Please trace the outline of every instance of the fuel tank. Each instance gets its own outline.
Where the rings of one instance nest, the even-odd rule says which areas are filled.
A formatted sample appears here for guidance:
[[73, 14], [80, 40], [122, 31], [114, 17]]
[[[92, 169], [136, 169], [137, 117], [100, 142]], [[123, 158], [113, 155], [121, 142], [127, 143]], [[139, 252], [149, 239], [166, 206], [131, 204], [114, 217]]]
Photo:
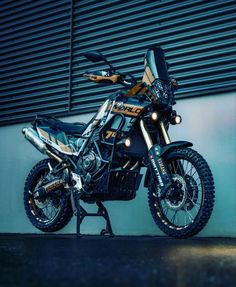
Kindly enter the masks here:
[[[127, 132], [131, 129], [134, 124], [138, 119], [144, 112], [147, 107], [151, 105], [150, 101], [144, 99], [140, 97], [129, 97], [128, 98], [127, 93], [119, 93], [116, 95], [111, 99], [110, 98], [110, 103], [108, 108], [110, 112], [110, 116], [107, 120], [116, 114], [120, 114], [124, 115], [125, 119], [125, 123], [122, 129], [123, 132]], [[119, 121], [119, 119], [117, 119], [113, 124], [112, 128], [116, 129]]]
[[[106, 119], [106, 124], [107, 128], [105, 131], [104, 137], [107, 142], [112, 143], [116, 135], [117, 130], [123, 118], [124, 122], [120, 131], [122, 132], [124, 138], [130, 138], [131, 142], [131, 146], [126, 148], [125, 152], [127, 152], [133, 155], [144, 155], [142, 151], [146, 151], [146, 146], [138, 125], [136, 124], [140, 117], [146, 110], [151, 104], [150, 100], [140, 97], [129, 97], [124, 93], [122, 94], [118, 94], [114, 96], [109, 99], [109, 103], [107, 108], [108, 112], [108, 115]], [[115, 117], [116, 114], [122, 115], [123, 117]], [[111, 124], [109, 126], [109, 120]]]

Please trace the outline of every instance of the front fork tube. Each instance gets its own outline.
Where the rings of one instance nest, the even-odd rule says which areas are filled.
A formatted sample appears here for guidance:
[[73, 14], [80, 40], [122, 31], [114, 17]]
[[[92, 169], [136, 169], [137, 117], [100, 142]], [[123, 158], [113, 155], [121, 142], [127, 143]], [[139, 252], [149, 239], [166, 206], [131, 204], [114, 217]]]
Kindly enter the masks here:
[[159, 128], [161, 133], [162, 133], [165, 144], [170, 144], [171, 142], [171, 141], [168, 134], [163, 122], [161, 120], [159, 123]]
[[[157, 178], [159, 186], [160, 187], [162, 196], [164, 195], [167, 190], [168, 190], [172, 183], [172, 180], [165, 162], [164, 161], [161, 156], [161, 148], [160, 146], [156, 144], [154, 145], [143, 120], [140, 120], [140, 127], [145, 141], [148, 149], [148, 154], [149, 158], [152, 168], [153, 172]], [[166, 144], [170, 144], [170, 140], [167, 132], [164, 126], [163, 122], [160, 122], [160, 129], [163, 135], [164, 141], [165, 139]]]

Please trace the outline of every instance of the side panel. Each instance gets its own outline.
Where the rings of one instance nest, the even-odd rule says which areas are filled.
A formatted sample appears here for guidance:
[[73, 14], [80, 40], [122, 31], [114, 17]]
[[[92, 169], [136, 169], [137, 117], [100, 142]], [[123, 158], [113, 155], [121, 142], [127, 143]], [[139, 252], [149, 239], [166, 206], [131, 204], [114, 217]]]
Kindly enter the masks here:
[[62, 131], [56, 131], [47, 126], [41, 126], [36, 128], [40, 138], [45, 142], [60, 152], [65, 154], [72, 155], [77, 155], [76, 149], [75, 146], [68, 142], [68, 140], [65, 133]]
[[108, 98], [102, 105], [99, 109], [97, 113], [95, 115], [91, 120], [88, 126], [81, 136], [76, 142], [77, 149], [78, 151], [78, 155], [82, 152], [93, 132], [98, 126], [99, 125], [103, 126], [105, 123], [109, 114], [109, 104], [110, 100]]

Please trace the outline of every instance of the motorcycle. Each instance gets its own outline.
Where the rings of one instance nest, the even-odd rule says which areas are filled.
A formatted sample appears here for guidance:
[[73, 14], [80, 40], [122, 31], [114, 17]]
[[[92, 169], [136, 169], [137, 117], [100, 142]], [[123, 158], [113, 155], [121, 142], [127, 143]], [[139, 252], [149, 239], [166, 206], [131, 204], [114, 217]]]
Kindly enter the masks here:
[[[141, 81], [137, 81], [133, 75], [129, 74], [119, 73], [103, 54], [97, 51], [85, 52], [84, 57], [93, 62], [104, 62], [110, 67], [106, 70], [85, 72], [84, 77], [96, 83], [121, 84], [123, 88], [107, 98], [98, 111], [88, 123], [67, 123], [46, 115], [37, 115], [31, 126], [22, 130], [26, 139], [48, 158], [42, 160], [33, 167], [25, 181], [24, 202], [26, 214], [33, 225], [44, 232], [52, 232], [62, 229], [69, 221], [73, 214], [77, 214], [77, 232], [80, 232], [80, 225], [85, 216], [103, 216], [107, 222], [107, 228], [102, 230], [101, 234], [113, 235], [108, 213], [103, 204], [104, 201], [115, 200], [125, 201], [134, 199], [139, 188], [142, 176], [140, 172], [142, 167], [146, 167], [144, 185], [148, 191], [148, 202], [153, 219], [159, 228], [167, 235], [178, 238], [186, 238], [195, 235], [202, 230], [210, 218], [214, 204], [214, 183], [211, 171], [207, 163], [201, 155], [191, 148], [192, 143], [185, 141], [179, 141], [171, 142], [168, 132], [169, 125], [181, 124], [181, 116], [172, 108], [175, 103], [174, 93], [178, 87], [177, 81], [170, 77], [164, 52], [161, 47], [153, 46], [146, 51], [144, 59], [144, 73]], [[80, 204], [81, 200], [86, 203], [96, 203], [98, 207], [97, 213], [88, 213]]]

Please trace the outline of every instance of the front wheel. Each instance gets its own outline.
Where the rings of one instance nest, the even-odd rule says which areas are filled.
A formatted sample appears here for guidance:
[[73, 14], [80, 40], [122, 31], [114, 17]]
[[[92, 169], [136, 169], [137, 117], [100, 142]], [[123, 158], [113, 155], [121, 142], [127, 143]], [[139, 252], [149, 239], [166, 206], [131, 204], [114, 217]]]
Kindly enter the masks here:
[[214, 206], [214, 183], [212, 174], [208, 165], [201, 155], [192, 149], [188, 148], [174, 149], [166, 156], [165, 161], [171, 174], [173, 185], [167, 192], [164, 198], [160, 197], [160, 192], [154, 180], [149, 187], [148, 200], [151, 213], [155, 222], [163, 232], [170, 236], [178, 238], [185, 238], [193, 236], [203, 229], [210, 217]]

